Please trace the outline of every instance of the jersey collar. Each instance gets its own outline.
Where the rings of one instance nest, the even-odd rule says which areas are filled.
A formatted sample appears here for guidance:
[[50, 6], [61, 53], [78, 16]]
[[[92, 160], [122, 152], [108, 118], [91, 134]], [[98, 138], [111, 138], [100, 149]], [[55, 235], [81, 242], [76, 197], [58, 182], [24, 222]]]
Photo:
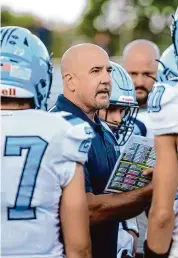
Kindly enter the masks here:
[[62, 93], [58, 98], [56, 104], [57, 109], [64, 111], [69, 112], [78, 117], [89, 123], [92, 128], [96, 130], [99, 126], [101, 129], [102, 125], [101, 122], [97, 114], [95, 114], [95, 122], [94, 122], [90, 119], [88, 117], [81, 109], [69, 100], [67, 98], [66, 99]]

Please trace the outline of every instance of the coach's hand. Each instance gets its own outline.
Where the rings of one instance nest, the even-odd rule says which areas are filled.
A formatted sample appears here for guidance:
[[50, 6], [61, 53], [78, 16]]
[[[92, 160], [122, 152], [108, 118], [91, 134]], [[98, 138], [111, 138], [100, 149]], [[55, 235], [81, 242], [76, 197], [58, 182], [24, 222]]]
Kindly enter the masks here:
[[154, 171], [154, 166], [153, 168], [149, 168], [143, 171], [143, 175], [146, 176], [152, 176], [152, 175]]

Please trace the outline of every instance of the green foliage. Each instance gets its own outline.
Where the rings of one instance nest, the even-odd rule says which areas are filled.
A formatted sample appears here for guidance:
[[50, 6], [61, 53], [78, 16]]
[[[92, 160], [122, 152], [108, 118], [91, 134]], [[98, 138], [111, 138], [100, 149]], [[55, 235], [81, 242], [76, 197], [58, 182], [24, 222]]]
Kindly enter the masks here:
[[[107, 49], [110, 55], [121, 55], [126, 44], [135, 39], [142, 38], [152, 40], [160, 47], [161, 51], [168, 47], [171, 43], [170, 31], [169, 27], [171, 22], [171, 16], [175, 11], [177, 7], [177, 0], [87, 0], [89, 4], [87, 9], [82, 18], [79, 25], [69, 29], [67, 28], [62, 31], [56, 30], [51, 31], [51, 39], [48, 40], [50, 46], [48, 51], [53, 52], [53, 57], [60, 57], [68, 47], [77, 42], [86, 41], [100, 44]], [[35, 33], [38, 26], [35, 18], [30, 14], [18, 14], [11, 12], [11, 10], [6, 8], [2, 8], [1, 13], [1, 25], [3, 26], [14, 25], [28, 28]]]
[[30, 27], [34, 24], [34, 20], [32, 16], [30, 15], [20, 15], [12, 14], [9, 9], [5, 9], [1, 11], [1, 25], [4, 26], [22, 26], [28, 28], [32, 28]]
[[[160, 47], [161, 51], [168, 47], [171, 43], [170, 32], [169, 28], [171, 21], [171, 16], [175, 11], [177, 7], [177, 0], [118, 0], [89, 0], [90, 4], [88, 9], [84, 16], [82, 21], [78, 29], [78, 34], [82, 33], [87, 35], [94, 40], [96, 33], [100, 32], [107, 33], [111, 39], [109, 45], [111, 55], [121, 55], [124, 47], [127, 43], [135, 39], [143, 38], [151, 40], [155, 42]], [[118, 27], [117, 25], [117, 20], [114, 25], [115, 29], [111, 26], [109, 26], [109, 19], [108, 21], [109, 14], [112, 18], [112, 13], [113, 11], [113, 22], [116, 16], [118, 20]], [[96, 25], [96, 21], [100, 18], [101, 28]], [[123, 23], [120, 23], [119, 19], [123, 19]], [[113, 8], [109, 8], [112, 4]], [[104, 25], [102, 29], [102, 21]], [[110, 23], [112, 20], [110, 17]]]
[[[11, 10], [5, 8], [1, 10], [1, 25], [4, 26], [19, 26], [27, 28], [32, 32], [33, 32], [35, 35], [38, 27], [38, 23], [37, 25], [36, 20], [32, 15], [22, 14], [18, 14], [11, 12]], [[55, 31], [51, 31], [50, 37], [51, 35], [51, 40], [49, 40], [51, 45], [49, 46], [47, 46], [50, 53], [53, 52], [53, 57], [60, 57], [62, 54], [63, 48], [62, 46], [64, 45], [63, 40], [64, 42], [63, 38], [60, 33], [59, 33]], [[44, 42], [45, 44], [47, 43], [45, 42]]]

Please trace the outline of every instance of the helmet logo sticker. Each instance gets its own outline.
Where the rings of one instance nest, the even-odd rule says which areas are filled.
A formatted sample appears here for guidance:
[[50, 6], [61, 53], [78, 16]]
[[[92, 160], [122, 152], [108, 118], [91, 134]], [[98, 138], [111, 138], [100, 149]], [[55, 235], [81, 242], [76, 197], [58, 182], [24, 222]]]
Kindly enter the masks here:
[[23, 67], [12, 65], [11, 67], [10, 76], [12, 77], [21, 79], [29, 81], [27, 80], [29, 80], [31, 76], [31, 71], [32, 73], [31, 69]]
[[0, 88], [0, 96], [4, 96], [9, 97], [9, 96], [13, 97], [16, 96], [16, 89], [14, 88]]
[[1, 71], [8, 72], [10, 72], [11, 68], [11, 64], [7, 63], [1, 63]]
[[121, 95], [120, 97], [119, 95], [118, 101], [121, 101], [126, 102], [124, 101], [131, 103], [129, 102], [134, 102], [134, 98], [131, 96], [127, 96]]

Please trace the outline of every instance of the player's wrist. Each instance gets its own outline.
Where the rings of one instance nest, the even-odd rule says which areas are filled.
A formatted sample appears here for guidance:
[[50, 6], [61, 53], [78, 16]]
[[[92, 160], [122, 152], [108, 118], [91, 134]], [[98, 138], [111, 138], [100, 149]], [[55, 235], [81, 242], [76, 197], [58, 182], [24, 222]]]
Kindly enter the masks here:
[[152, 183], [150, 183], [141, 189], [143, 190], [142, 194], [143, 193], [142, 197], [146, 200], [151, 201], [151, 199], [153, 192], [153, 187]]
[[146, 240], [144, 243], [144, 258], [168, 258], [169, 254], [169, 251], [163, 254], [160, 254], [156, 253], [149, 248]]
[[133, 238], [135, 234], [135, 237], [139, 238], [137, 237], [139, 237], [139, 233], [134, 229], [130, 228], [126, 230], [128, 231], [127, 232], [133, 236]]

